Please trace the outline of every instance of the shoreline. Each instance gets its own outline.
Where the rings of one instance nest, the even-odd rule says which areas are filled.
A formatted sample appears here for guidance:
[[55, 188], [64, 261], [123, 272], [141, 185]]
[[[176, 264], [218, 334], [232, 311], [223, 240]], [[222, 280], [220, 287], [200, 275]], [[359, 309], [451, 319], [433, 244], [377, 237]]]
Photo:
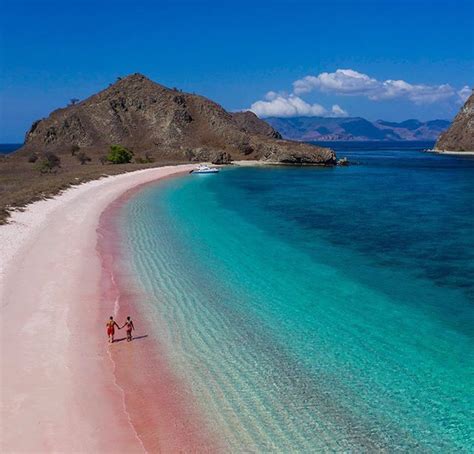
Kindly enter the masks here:
[[[3, 452], [24, 451], [89, 452], [93, 451], [142, 452], [154, 447], [149, 435], [145, 443], [138, 434], [145, 428], [134, 422], [128, 410], [133, 407], [134, 396], [123, 391], [130, 374], [118, 377], [113, 364], [121, 364], [121, 370], [130, 370], [130, 356], [118, 357], [118, 352], [133, 346], [134, 350], [152, 342], [108, 344], [105, 333], [105, 321], [113, 308], [109, 297], [113, 290], [104, 280], [104, 257], [99, 255], [99, 224], [108, 208], [129, 191], [164, 178], [189, 172], [195, 165], [180, 165], [141, 170], [92, 181], [69, 189], [56, 197], [29, 205], [26, 210], [12, 212], [10, 224], [0, 226], [0, 291], [2, 311], [1, 355], [2, 427], [0, 448]], [[158, 430], [161, 447], [184, 442], [175, 432], [164, 438], [173, 428], [164, 423]], [[148, 416], [146, 401], [140, 393], [135, 396], [143, 415]], [[172, 408], [177, 419], [185, 409], [182, 401], [181, 406]], [[170, 371], [167, 376], [171, 381], [172, 375]], [[162, 388], [161, 395], [168, 395]], [[160, 365], [166, 364], [163, 357]]]
[[461, 156], [463, 155], [472, 156], [474, 155], [474, 151], [450, 151], [438, 150], [434, 149], [432, 150], [428, 150], [425, 152], [432, 153], [443, 155], [452, 155]]
[[[99, 219], [97, 248], [102, 268], [102, 290], [101, 301], [110, 306], [118, 320], [124, 320], [130, 313], [138, 330], [134, 332], [134, 342], [127, 344], [123, 330], [117, 333], [115, 344], [108, 349], [109, 356], [114, 365], [116, 383], [123, 393], [126, 411], [135, 432], [146, 452], [215, 452], [217, 444], [201, 420], [190, 393], [168, 365], [167, 352], [154, 340], [158, 335], [158, 328], [148, 323], [148, 312], [153, 309], [139, 303], [141, 290], [137, 288], [135, 276], [127, 270], [129, 258], [123, 249], [124, 239], [119, 223], [124, 205], [138, 193], [147, 187], [156, 185], [157, 180], [133, 187], [114, 200], [102, 213]], [[185, 175], [181, 173], [162, 177], [158, 181]]]

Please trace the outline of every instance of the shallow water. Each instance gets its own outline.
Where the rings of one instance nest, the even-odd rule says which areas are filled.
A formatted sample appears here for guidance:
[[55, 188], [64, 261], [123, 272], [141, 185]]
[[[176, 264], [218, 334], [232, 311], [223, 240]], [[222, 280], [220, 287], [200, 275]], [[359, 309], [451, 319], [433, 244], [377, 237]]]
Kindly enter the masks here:
[[473, 420], [474, 226], [474, 158], [431, 155], [401, 146], [383, 150], [372, 144], [362, 147], [346, 145], [337, 153], [359, 163], [345, 168], [230, 168], [217, 175], [192, 176], [161, 182], [140, 192], [124, 206], [122, 219], [130, 265], [144, 293], [139, 303], [152, 309], [151, 316], [176, 374], [185, 382], [200, 409], [204, 423], [213, 428], [228, 451], [328, 451], [473, 451]]

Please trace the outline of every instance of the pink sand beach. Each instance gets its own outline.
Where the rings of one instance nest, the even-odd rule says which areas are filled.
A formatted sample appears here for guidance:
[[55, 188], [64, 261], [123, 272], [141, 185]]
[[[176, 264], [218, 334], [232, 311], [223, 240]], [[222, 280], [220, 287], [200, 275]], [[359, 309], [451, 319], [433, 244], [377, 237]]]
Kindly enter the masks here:
[[[202, 423], [191, 398], [167, 364], [166, 354], [153, 339], [153, 327], [147, 325], [134, 307], [135, 290], [124, 285], [120, 275], [114, 216], [117, 208], [140, 186], [163, 178], [188, 172], [193, 166], [185, 165], [144, 170], [96, 180], [70, 189], [55, 198], [31, 204], [25, 211], [14, 213], [10, 224], [0, 227], [1, 375], [1, 452], [210, 452], [215, 450], [214, 440]], [[131, 343], [124, 342], [125, 330], [116, 331], [116, 343], [108, 345], [105, 326], [108, 317], [113, 314], [121, 325], [130, 313], [138, 327], [134, 334], [138, 339]]]

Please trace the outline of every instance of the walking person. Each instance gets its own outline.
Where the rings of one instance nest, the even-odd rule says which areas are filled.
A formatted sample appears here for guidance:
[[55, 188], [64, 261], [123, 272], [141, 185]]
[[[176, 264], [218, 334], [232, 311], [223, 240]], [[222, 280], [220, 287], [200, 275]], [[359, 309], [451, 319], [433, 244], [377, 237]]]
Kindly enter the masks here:
[[118, 324], [114, 321], [113, 316], [110, 316], [110, 318], [108, 322], [106, 323], [107, 333], [107, 334], [109, 338], [109, 343], [113, 343], [114, 341], [115, 327], [118, 327], [116, 328], [121, 329]]
[[128, 316], [126, 321], [122, 327], [122, 328], [126, 326], [127, 343], [128, 342], [132, 341], [132, 330], [135, 330], [133, 322], [130, 316]]

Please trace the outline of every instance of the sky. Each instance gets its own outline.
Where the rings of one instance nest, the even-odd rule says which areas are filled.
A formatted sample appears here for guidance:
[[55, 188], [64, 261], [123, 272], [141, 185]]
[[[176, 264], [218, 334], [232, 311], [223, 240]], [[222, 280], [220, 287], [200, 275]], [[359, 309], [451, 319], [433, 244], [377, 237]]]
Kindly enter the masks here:
[[361, 116], [370, 120], [382, 119], [394, 121], [416, 118], [421, 120], [453, 118], [474, 84], [474, 0], [399, 0], [249, 1], [41, 0], [0, 0], [0, 143], [21, 143], [26, 132], [34, 121], [67, 104], [71, 98], [83, 99], [106, 87], [120, 76], [138, 72], [162, 84], [207, 96], [230, 110], [251, 109], [260, 116]]

